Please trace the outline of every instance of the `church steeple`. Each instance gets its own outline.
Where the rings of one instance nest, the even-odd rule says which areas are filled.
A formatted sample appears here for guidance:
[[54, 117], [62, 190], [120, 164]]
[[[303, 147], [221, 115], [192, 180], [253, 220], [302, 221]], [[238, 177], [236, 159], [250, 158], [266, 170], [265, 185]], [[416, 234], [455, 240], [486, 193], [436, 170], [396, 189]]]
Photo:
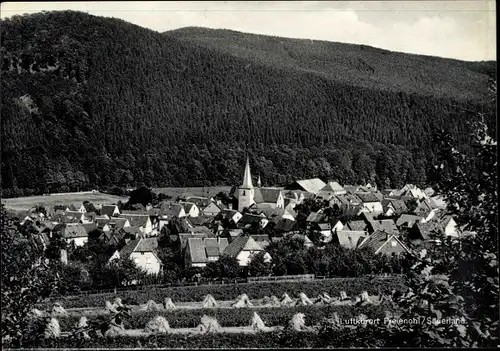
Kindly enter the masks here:
[[257, 187], [260, 187], [258, 188], [262, 187], [262, 184], [260, 174], [259, 174], [257, 182]]
[[249, 159], [247, 155], [247, 157], [246, 164], [244, 173], [243, 182], [240, 188], [252, 189], [253, 187], [251, 172], [250, 173]]

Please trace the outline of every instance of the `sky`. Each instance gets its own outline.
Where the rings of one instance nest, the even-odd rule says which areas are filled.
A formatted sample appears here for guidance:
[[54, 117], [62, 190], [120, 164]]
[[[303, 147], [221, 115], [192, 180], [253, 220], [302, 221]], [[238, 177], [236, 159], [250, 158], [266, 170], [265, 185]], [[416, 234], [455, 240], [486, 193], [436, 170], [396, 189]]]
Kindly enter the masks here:
[[247, 1], [222, 1], [118, 2], [5, 2], [1, 4], [0, 13], [2, 19], [22, 14], [56, 10], [71, 10], [82, 11], [98, 16], [118, 18], [160, 32], [191, 26], [225, 29], [284, 37], [332, 41], [367, 45], [395, 51], [451, 58], [470, 61], [496, 60], [496, 0], [484, 0], [462, 1], [458, 0], [438, 1], [415, 1]]

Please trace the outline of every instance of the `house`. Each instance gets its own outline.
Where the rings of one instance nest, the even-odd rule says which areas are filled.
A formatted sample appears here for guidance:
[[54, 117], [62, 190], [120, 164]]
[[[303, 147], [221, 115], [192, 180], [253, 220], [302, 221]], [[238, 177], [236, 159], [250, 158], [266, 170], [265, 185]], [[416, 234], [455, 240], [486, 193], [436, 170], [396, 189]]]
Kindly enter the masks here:
[[139, 228], [141, 232], [144, 236], [151, 236], [153, 233], [153, 228], [151, 220], [149, 215], [139, 214], [122, 214], [121, 213], [120, 218], [128, 220], [130, 226], [134, 226]]
[[347, 191], [337, 182], [329, 182], [318, 192], [317, 196], [322, 198], [326, 200], [330, 200], [334, 196], [347, 194]]
[[432, 219], [436, 214], [439, 210], [431, 206], [430, 200], [424, 199], [426, 200], [419, 201], [416, 209], [412, 212], [416, 215], [420, 216], [424, 218], [424, 221], [428, 221]]
[[314, 244], [307, 235], [301, 233], [297, 233], [292, 235], [292, 239], [298, 239], [304, 242], [304, 247], [306, 248], [310, 248], [314, 246]]
[[346, 191], [349, 194], [353, 195], [357, 192], [359, 191], [360, 187], [355, 185], [344, 185], [343, 187]]
[[225, 229], [217, 233], [221, 237], [227, 238], [229, 242], [232, 242], [233, 240], [234, 239], [242, 235], [243, 235], [243, 229]]
[[179, 218], [186, 217], [187, 215], [185, 211], [183, 206], [181, 204], [169, 202], [164, 202], [160, 205], [159, 218], [170, 219], [175, 217]]
[[372, 219], [367, 221], [367, 228], [369, 233], [372, 233], [378, 230], [383, 230], [387, 232], [388, 233], [398, 236], [400, 235], [399, 229], [393, 219], [375, 220]]
[[378, 215], [384, 213], [383, 209], [382, 204], [380, 200], [374, 193], [370, 192], [365, 192], [361, 193], [359, 192], [355, 195], [361, 200], [362, 206], [362, 207], [361, 211], [366, 212], [372, 213], [374, 215]]
[[259, 246], [265, 250], [266, 248], [270, 243], [269, 235], [265, 234], [250, 234], [250, 237], [256, 241]]
[[254, 199], [255, 204], [260, 204], [267, 205], [271, 208], [285, 208], [284, 201], [284, 196], [281, 188], [260, 188], [258, 187], [254, 189]]
[[321, 236], [323, 242], [326, 243], [331, 241], [332, 240], [332, 236], [333, 230], [332, 225], [329, 223], [319, 223], [313, 222], [310, 227], [310, 231], [318, 232]]
[[148, 274], [157, 274], [161, 272], [162, 268], [161, 260], [159, 259], [157, 251], [158, 243], [156, 236], [151, 238], [137, 238], [128, 242], [125, 246], [111, 257], [110, 261], [121, 258], [129, 258], [140, 268]]
[[295, 220], [295, 217], [287, 210], [283, 208], [271, 208], [259, 209], [261, 208], [254, 209], [252, 206], [252, 211], [257, 214], [262, 215], [262, 214], [271, 221], [274, 221], [276, 224], [280, 219], [284, 218], [292, 220]]
[[214, 202], [209, 198], [208, 197], [192, 196], [188, 196], [190, 197], [186, 197], [186, 202], [192, 203], [196, 204], [199, 209], [202, 210], [206, 208], [208, 206]]
[[332, 242], [345, 248], [350, 249], [355, 249], [368, 237], [368, 233], [365, 231], [341, 230], [334, 232], [332, 238]]
[[83, 223], [83, 222], [85, 219], [85, 215], [83, 212], [75, 211], [65, 211], [65, 215], [68, 219], [73, 221], [74, 222], [79, 222]]
[[445, 198], [441, 195], [436, 195], [431, 197], [429, 203], [433, 209], [446, 209], [447, 205]]
[[119, 216], [120, 214], [120, 210], [119, 212], [118, 206], [114, 205], [102, 205], [102, 207], [100, 211], [101, 213], [101, 215], [107, 215], [108, 217]]
[[412, 184], [406, 184], [400, 191], [400, 195], [402, 196], [406, 196], [418, 199], [427, 199], [428, 195], [422, 190], [416, 186]]
[[322, 179], [316, 178], [311, 179], [299, 180], [293, 182], [293, 183], [285, 187], [285, 190], [298, 190], [307, 192], [311, 194], [317, 195], [320, 191], [322, 189], [326, 186], [326, 183], [321, 180]]
[[217, 215], [221, 212], [221, 209], [216, 203], [212, 202], [201, 210], [203, 216], [215, 217]]
[[243, 214], [238, 211], [229, 209], [223, 209], [215, 218], [216, 220], [220, 220], [233, 221], [234, 223], [238, 223], [238, 221], [242, 218]]
[[295, 230], [296, 228], [297, 223], [295, 220], [291, 220], [287, 218], [282, 218], [277, 222], [275, 227], [274, 228], [274, 232], [281, 234], [287, 233]]
[[269, 218], [268, 220], [265, 216], [251, 214], [249, 213], [245, 213], [238, 222], [237, 224], [238, 228], [256, 228], [254, 229], [261, 228], [265, 228], [269, 222]]
[[404, 214], [400, 216], [396, 222], [396, 226], [400, 228], [405, 228], [407, 229], [412, 228], [415, 223], [419, 223], [422, 222], [423, 218], [419, 216], [407, 214]]
[[85, 230], [87, 234], [99, 228], [97, 226], [95, 223], [83, 223], [82, 226]]
[[355, 231], [367, 231], [368, 223], [362, 220], [355, 220], [347, 222], [345, 226], [346, 230]]
[[410, 252], [409, 248], [395, 235], [388, 233], [383, 230], [377, 230], [364, 240], [358, 247], [360, 249], [367, 249], [372, 250], [376, 254], [384, 254], [389, 256], [396, 255], [396, 256], [401, 254]]
[[113, 217], [107, 223], [112, 229], [117, 230], [122, 229], [127, 227], [131, 227], [131, 223], [130, 222], [127, 218], [117, 217]]
[[186, 245], [185, 257], [185, 267], [205, 267], [210, 262], [217, 261], [229, 244], [228, 240], [225, 238], [188, 238]]
[[200, 214], [200, 210], [196, 204], [191, 202], [179, 202], [180, 205], [182, 205], [186, 214], [186, 216], [193, 217], [198, 217]]
[[[234, 239], [227, 247], [222, 254], [232, 257], [236, 257], [241, 267], [246, 267], [251, 261], [253, 257], [261, 252], [265, 252], [265, 250], [250, 236], [246, 235], [242, 235]], [[270, 262], [271, 258], [269, 254], [265, 253], [265, 261]]]
[[[179, 241], [179, 248], [182, 252], [186, 249], [187, 243], [190, 238], [213, 238], [214, 236], [215, 235], [211, 232], [203, 231], [192, 231], [194, 232], [180, 233], [176, 236]], [[173, 239], [175, 238], [170, 238]]]
[[458, 231], [458, 226], [454, 219], [450, 215], [446, 214], [442, 214], [437, 220], [441, 228], [443, 228], [443, 231], [446, 236], [458, 237], [459, 236]]
[[87, 210], [84, 204], [81, 204], [80, 206], [76, 208], [76, 211], [83, 213], [87, 212]]
[[441, 240], [434, 238], [434, 234], [443, 233], [443, 229], [436, 220], [429, 222], [418, 222], [414, 224], [409, 233], [409, 237], [413, 244], [418, 245], [422, 245], [438, 243]]
[[383, 201], [382, 199], [383, 214], [388, 217], [397, 216], [408, 212], [408, 208], [403, 200], [389, 199], [384, 199]]
[[319, 211], [315, 212], [311, 212], [306, 219], [307, 226], [309, 227], [313, 224], [311, 223], [318, 223], [325, 222], [327, 219], [327, 217], [322, 208]]
[[78, 247], [86, 244], [88, 240], [88, 236], [87, 232], [81, 223], [68, 223], [64, 225], [63, 233], [63, 237], [69, 245], [72, 242], [74, 242], [74, 245]]

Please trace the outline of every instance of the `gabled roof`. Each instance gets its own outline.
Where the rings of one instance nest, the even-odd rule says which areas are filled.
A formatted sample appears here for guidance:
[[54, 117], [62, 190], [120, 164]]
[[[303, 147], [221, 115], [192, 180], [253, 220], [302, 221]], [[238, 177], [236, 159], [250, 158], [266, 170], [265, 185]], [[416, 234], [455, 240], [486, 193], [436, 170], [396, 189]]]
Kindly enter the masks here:
[[212, 220], [204, 216], [199, 216], [197, 217], [188, 217], [186, 218], [186, 222], [193, 227], [200, 226], [207, 224]]
[[150, 237], [148, 238], [141, 238], [141, 239], [138, 245], [134, 248], [133, 252], [153, 252], [155, 253], [158, 247], [158, 238], [156, 237]]
[[102, 205], [101, 212], [101, 214], [105, 214], [109, 216], [109, 217], [113, 217], [112, 216], [115, 210], [115, 207], [117, 210], [117, 206], [115, 205]]
[[250, 236], [243, 235], [238, 237], [233, 239], [233, 240], [225, 250], [222, 254], [233, 257], [237, 256], [241, 251], [263, 251], [262, 247]]
[[244, 213], [242, 217], [238, 222], [238, 225], [249, 224], [257, 224], [261, 222], [261, 220], [265, 217], [263, 217], [259, 215], [255, 215], [248, 213]]
[[437, 231], [438, 232], [443, 232], [443, 227], [436, 222], [430, 221], [429, 222], [423, 223], [415, 223], [413, 227], [418, 235], [419, 233], [421, 237], [421, 239], [426, 240], [430, 240], [431, 238], [431, 234]]
[[322, 192], [330, 192], [338, 194], [342, 193], [346, 193], [346, 190], [337, 182], [330, 181], [321, 189], [319, 190]]
[[433, 209], [429, 200], [424, 200], [419, 202], [417, 207], [414, 211], [415, 214], [417, 215], [426, 217]]
[[364, 203], [380, 202], [380, 199], [372, 192], [357, 192], [355, 195]]
[[403, 249], [408, 252], [410, 251], [396, 236], [388, 233], [382, 230], [377, 230], [366, 239], [359, 245], [359, 248], [367, 248], [372, 249], [377, 254], [381, 248], [382, 249], [386, 244], [392, 240], [396, 240]]
[[311, 178], [313, 179], [298, 180], [293, 183], [285, 188], [286, 189], [297, 190], [303, 190], [312, 194], [316, 194], [326, 185], [321, 179], [317, 178]]
[[257, 204], [260, 203], [275, 203], [277, 202], [282, 191], [281, 189], [271, 188], [256, 188], [254, 192], [254, 200]]
[[208, 262], [208, 257], [219, 257], [222, 253], [227, 248], [228, 244], [228, 240], [225, 238], [188, 238], [186, 245], [187, 249], [186, 254], [188, 254], [191, 262], [194, 263], [204, 263]]
[[393, 219], [386, 219], [382, 220], [375, 220], [369, 221], [369, 224], [374, 232], [378, 230], [384, 230], [388, 233], [398, 235], [400, 234], [396, 224]]
[[87, 237], [88, 235], [84, 227], [80, 223], [74, 224], [73, 224], [67, 223], [64, 229], [64, 237], [67, 239], [74, 238]]
[[404, 213], [408, 211], [408, 209], [404, 201], [403, 200], [391, 199], [384, 199], [382, 202], [383, 208], [385, 213], [391, 206], [396, 215], [399, 215]]
[[179, 202], [179, 204], [183, 206], [185, 212], [188, 213], [189, 213], [194, 206], [196, 206], [196, 204], [191, 202]]
[[213, 232], [206, 226], [196, 226], [194, 227], [189, 229], [189, 232], [195, 234], [205, 234], [208, 236], [212, 236], [213, 234]]
[[130, 221], [126, 218], [118, 217], [113, 217], [109, 220], [108, 224], [116, 229], [120, 229], [124, 228], [125, 224], [126, 224], [128, 220], [130, 225]]
[[350, 229], [352, 231], [365, 231], [367, 227], [367, 225], [365, 221], [361, 220], [354, 220], [356, 221], [351, 221], [346, 224], [346, 227]]
[[213, 203], [209, 198], [196, 196], [191, 196], [186, 198], [186, 201], [190, 203], [194, 203], [201, 209], [203, 209]]
[[308, 217], [307, 216], [306, 222], [314, 222], [318, 223], [324, 221], [326, 217], [326, 214], [321, 210], [317, 211], [319, 212], [311, 212]]
[[82, 226], [85, 230], [87, 233], [87, 234], [92, 231], [96, 229], [97, 229], [97, 225], [94, 223], [85, 223], [83, 224], [82, 225]]
[[353, 249], [357, 248], [368, 235], [365, 231], [361, 231], [341, 230], [336, 232], [336, 236], [340, 245], [344, 247], [349, 249]]
[[347, 206], [359, 205], [361, 202], [361, 200], [356, 196], [352, 194], [341, 194], [335, 196], [336, 200], [342, 205]]
[[412, 227], [415, 223], [420, 222], [423, 218], [419, 216], [408, 214], [404, 214], [400, 216], [397, 221], [396, 224], [399, 228], [401, 226], [408, 227]]
[[129, 222], [131, 226], [144, 227], [146, 226], [148, 221], [151, 218], [147, 215], [137, 214], [120, 214], [120, 218], [127, 219]]

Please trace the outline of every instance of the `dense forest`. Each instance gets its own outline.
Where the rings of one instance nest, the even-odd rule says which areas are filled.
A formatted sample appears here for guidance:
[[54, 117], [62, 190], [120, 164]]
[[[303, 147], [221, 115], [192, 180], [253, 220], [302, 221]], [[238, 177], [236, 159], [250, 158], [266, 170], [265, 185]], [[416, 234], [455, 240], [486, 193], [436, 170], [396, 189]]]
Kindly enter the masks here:
[[317, 177], [348, 183], [374, 182], [384, 187], [398, 187], [407, 182], [426, 184], [429, 168], [437, 156], [432, 137], [440, 128], [449, 131], [467, 149], [467, 123], [479, 113], [484, 113], [493, 135], [495, 131], [495, 104], [488, 92], [488, 79], [496, 75], [496, 62], [469, 62], [391, 52], [366, 46], [250, 35], [231, 31], [190, 28], [160, 34], [117, 19], [98, 17], [79, 12], [63, 11], [12, 17], [0, 23], [1, 61], [2, 195], [6, 197], [58, 191], [79, 190], [115, 185], [184, 186], [234, 185], [240, 181], [246, 154], [250, 155], [253, 174], [260, 174], [264, 185], [283, 185], [297, 178]]

